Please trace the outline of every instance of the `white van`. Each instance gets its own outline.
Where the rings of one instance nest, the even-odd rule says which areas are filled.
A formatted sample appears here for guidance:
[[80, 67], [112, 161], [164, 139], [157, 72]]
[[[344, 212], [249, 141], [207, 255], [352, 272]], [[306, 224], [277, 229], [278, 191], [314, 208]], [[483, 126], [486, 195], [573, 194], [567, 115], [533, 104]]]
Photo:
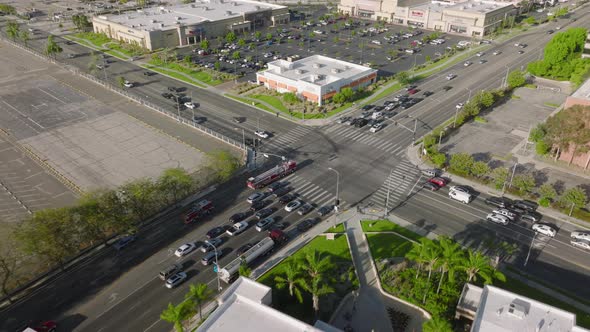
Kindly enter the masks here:
[[453, 199], [461, 202], [465, 204], [468, 204], [473, 198], [473, 196], [471, 194], [459, 191], [454, 190], [450, 190], [452, 191], [449, 191], [449, 197]]

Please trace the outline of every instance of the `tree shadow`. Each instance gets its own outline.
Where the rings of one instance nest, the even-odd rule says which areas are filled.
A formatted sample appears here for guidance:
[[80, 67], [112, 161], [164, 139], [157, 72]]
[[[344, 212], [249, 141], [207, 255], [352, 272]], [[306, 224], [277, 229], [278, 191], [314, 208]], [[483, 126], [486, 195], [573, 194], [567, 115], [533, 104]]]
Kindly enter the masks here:
[[489, 163], [491, 160], [491, 154], [488, 152], [480, 152], [472, 154], [473, 159], [477, 162], [482, 162]]

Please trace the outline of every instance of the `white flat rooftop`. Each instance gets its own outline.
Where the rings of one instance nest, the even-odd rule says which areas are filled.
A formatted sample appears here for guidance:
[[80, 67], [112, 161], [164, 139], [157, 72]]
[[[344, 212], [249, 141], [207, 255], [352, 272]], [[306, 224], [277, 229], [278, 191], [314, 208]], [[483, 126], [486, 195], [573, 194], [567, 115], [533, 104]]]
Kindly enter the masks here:
[[489, 1], [478, 1], [470, 0], [468, 1], [454, 4], [454, 5], [447, 7], [444, 9], [472, 13], [478, 13], [482, 14], [489, 13], [504, 7], [513, 6], [513, 3], [508, 3]]
[[193, 3], [182, 5], [149, 7], [135, 12], [124, 12], [119, 15], [103, 15], [98, 18], [138, 29], [145, 30], [166, 30], [176, 27], [176, 21], [184, 25], [194, 25], [208, 21], [217, 21], [235, 17], [239, 17], [246, 13], [285, 8], [285, 6], [276, 5], [254, 1], [240, 0], [197, 0]]
[[[528, 331], [545, 332], [567, 331], [576, 332], [589, 331], [576, 325], [576, 319], [574, 314], [535, 300], [495, 287], [489, 285], [484, 287], [483, 293], [479, 287], [472, 287], [472, 291], [481, 292], [481, 298], [475, 319], [472, 328], [471, 332], [524, 332]], [[466, 297], [475, 300], [469, 294], [465, 294]]]
[[572, 95], [572, 97], [583, 99], [587, 99], [590, 100], [590, 79], [587, 79]]
[[317, 85], [325, 85], [343, 79], [349, 78], [365, 72], [368, 74], [377, 71], [371, 68], [319, 55], [314, 55], [295, 61], [291, 62], [284, 60], [277, 60], [268, 63], [268, 69], [261, 73], [272, 73], [292, 80], [303, 81]]

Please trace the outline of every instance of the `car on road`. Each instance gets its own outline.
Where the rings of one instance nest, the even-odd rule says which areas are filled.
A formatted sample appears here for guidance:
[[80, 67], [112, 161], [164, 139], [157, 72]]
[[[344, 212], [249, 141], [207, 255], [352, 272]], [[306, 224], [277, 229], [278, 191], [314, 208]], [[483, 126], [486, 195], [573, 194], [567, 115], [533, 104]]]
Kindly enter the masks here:
[[332, 212], [334, 210], [333, 206], [324, 206], [318, 209], [318, 215], [321, 217], [325, 216]]
[[269, 216], [273, 213], [274, 213], [274, 209], [272, 208], [264, 208], [266, 209], [262, 209], [255, 214], [255, 218], [259, 220], [260, 220]]
[[296, 210], [302, 206], [303, 204], [304, 203], [300, 200], [295, 200], [290, 202], [284, 207], [285, 211], [290, 212], [292, 212]]
[[254, 132], [256, 136], [260, 137], [265, 139], [269, 137], [269, 135], [266, 131], [262, 130], [257, 130]]
[[125, 80], [123, 83], [124, 87], [128, 88], [132, 88], [134, 85], [135, 84], [129, 81]]
[[377, 123], [373, 125], [372, 125], [369, 131], [373, 133], [375, 133], [383, 128], [383, 123]]
[[68, 55], [67, 53], [67, 58], [68, 58], [72, 59], [76, 57], [76, 55], [71, 53], [69, 53]]
[[164, 98], [169, 99], [173, 98], [174, 96], [173, 94], [166, 92], [165, 92], [161, 94]]
[[440, 185], [439, 187], [437, 184], [429, 182], [425, 182], [423, 185], [423, 188], [433, 191], [436, 191], [440, 189]]
[[[210, 265], [212, 263], [216, 265], [215, 263], [225, 255], [226, 251], [222, 250], [218, 250], [217, 252], [211, 252], [203, 256], [201, 260], [201, 263], [206, 266]], [[217, 267], [215, 265], [214, 267], [214, 272], [216, 268]]]
[[223, 234], [227, 230], [223, 227], [219, 226], [213, 228], [206, 233], [206, 237], [209, 239], [215, 238]]
[[523, 50], [519, 50], [518, 53], [518, 54], [522, 54], [525, 52]]
[[155, 75], [155, 73], [150, 71], [144, 71], [143, 74], [145, 76], [150, 76]]
[[166, 280], [171, 276], [183, 270], [183, 266], [181, 263], [178, 263], [168, 266], [159, 272], [159, 278], [165, 281]]
[[313, 205], [310, 204], [310, 203], [306, 203], [300, 207], [297, 212], [300, 215], [304, 215], [306, 214], [313, 209]]
[[493, 197], [486, 198], [485, 201], [486, 204], [502, 208], [507, 208], [511, 207], [512, 203], [513, 202], [509, 199], [505, 197], [497, 197], [491, 196]]
[[508, 209], [501, 208], [499, 209], [495, 209], [491, 212], [494, 214], [500, 215], [504, 216], [510, 220], [513, 221], [517, 216], [516, 214], [508, 210]]
[[492, 53], [494, 55], [498, 55], [502, 53], [501, 51], [497, 50]]
[[222, 244], [223, 240], [221, 237], [219, 237], [215, 238], [206, 240], [200, 248], [200, 251], [204, 253], [214, 250], [214, 247], [217, 247]]
[[554, 228], [549, 225], [537, 223], [532, 225], [532, 230], [534, 231], [541, 234], [549, 237], [553, 237], [555, 236], [557, 232]]
[[261, 232], [267, 230], [272, 224], [276, 222], [276, 219], [272, 217], [268, 217], [259, 221], [256, 225], [255, 229], [259, 232]]
[[590, 242], [583, 240], [574, 240], [576, 239], [570, 241], [570, 242], [572, 246], [587, 250], [590, 250]]
[[268, 200], [261, 200], [263, 201], [259, 201], [252, 203], [249, 209], [251, 212], [255, 212], [263, 208], [272, 202]]
[[443, 86], [442, 89], [443, 91], [447, 92], [452, 89], [452, 86]]
[[467, 67], [473, 64], [471, 61], [465, 61], [463, 65], [466, 67]]
[[456, 109], [460, 109], [463, 108], [464, 104], [464, 103], [461, 102], [461, 103], [456, 104]]
[[283, 186], [283, 187], [273, 191], [273, 195], [278, 198], [279, 197], [281, 197], [291, 191], [293, 188], [289, 186]]
[[177, 257], [181, 257], [185, 256], [196, 249], [196, 245], [193, 243], [188, 243], [181, 245], [175, 252], [175, 254]]
[[496, 223], [504, 225], [506, 225], [509, 223], [509, 219], [507, 217], [500, 215], [492, 213], [491, 213], [486, 216], [486, 220]]
[[132, 243], [136, 240], [136, 237], [133, 235], [125, 235], [116, 242], [113, 246], [116, 250], [120, 250], [123, 249]]
[[430, 91], [424, 91], [423, 94], [426, 98], [427, 97], [433, 95], [434, 93]]
[[283, 196], [278, 201], [282, 204], [286, 204], [294, 200], [297, 197], [293, 194], [287, 194]]
[[247, 198], [247, 202], [251, 204], [255, 202], [259, 201], [265, 198], [267, 196], [262, 192], [256, 192], [252, 194]]
[[239, 212], [241, 213], [236, 213], [232, 215], [229, 219], [229, 222], [233, 224], [241, 221], [247, 218], [249, 214], [244, 212]]
[[351, 118], [346, 116], [344, 117], [339, 118], [336, 122], [340, 124], [344, 124], [345, 123], [351, 119]]
[[429, 179], [428, 178], [428, 182], [433, 183], [439, 186], [439, 187], [443, 187], [447, 184], [447, 180], [443, 178], [439, 177], [434, 177]]
[[362, 109], [360, 110], [367, 111], [373, 108], [375, 106], [373, 105], [365, 105], [360, 108]]
[[247, 229], [249, 225], [250, 224], [246, 221], [241, 221], [236, 223], [225, 232], [230, 236], [235, 236], [241, 233]]
[[477, 53], [476, 54], [477, 57], [481, 57], [486, 53], [482, 52], [479, 52]]
[[541, 221], [542, 215], [536, 212], [531, 211], [527, 211], [521, 214], [519, 219], [523, 221], [529, 222], [533, 222], [533, 223]]
[[360, 128], [361, 128], [368, 124], [368, 120], [363, 118], [364, 119], [360, 119], [355, 123], [355, 127]]
[[513, 203], [513, 206], [522, 210], [527, 211], [536, 211], [537, 207], [538, 209], [538, 204], [535, 202], [527, 200], [518, 200]]
[[452, 80], [458, 76], [455, 74], [448, 74], [446, 77], [447, 80]]
[[571, 232], [570, 237], [574, 239], [589, 241], [590, 241], [590, 232], [574, 231], [576, 232]]
[[453, 186], [449, 187], [449, 191], [453, 191], [462, 192], [470, 195], [471, 191], [468, 187], [459, 185], [455, 185], [457, 186]]
[[238, 257], [241, 256], [247, 251], [253, 247], [253, 245], [249, 243], [247, 243], [236, 250], [236, 253]]
[[95, 65], [96, 69], [103, 70], [104, 68], [104, 66], [100, 64], [97, 64]]
[[170, 92], [177, 92], [178, 90], [176, 87], [170, 86], [166, 88], [168, 89], [167, 90]]
[[304, 220], [297, 225], [297, 230], [301, 232], [305, 232], [312, 228], [316, 223], [316, 220], [311, 218]]
[[185, 101], [184, 106], [190, 109], [194, 109], [198, 106], [196, 104], [191, 101], [192, 102], [186, 102]]
[[267, 187], [267, 191], [271, 193], [277, 190], [285, 185], [287, 183], [277, 181], [272, 183], [268, 186]]
[[186, 272], [178, 272], [170, 277], [166, 280], [165, 285], [166, 287], [171, 289], [179, 285], [187, 279], [187, 275]]
[[480, 59], [479, 62], [479, 64], [483, 64], [487, 63], [487, 60], [485, 59]]

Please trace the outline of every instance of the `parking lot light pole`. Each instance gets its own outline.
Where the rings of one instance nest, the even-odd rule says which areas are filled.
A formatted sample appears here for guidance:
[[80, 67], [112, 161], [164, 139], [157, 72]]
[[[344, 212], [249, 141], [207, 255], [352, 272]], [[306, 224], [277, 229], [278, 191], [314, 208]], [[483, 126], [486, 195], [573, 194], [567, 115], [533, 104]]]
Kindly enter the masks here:
[[414, 61], [413, 68], [416, 67], [417, 60], [417, 56], [422, 54], [416, 53], [414, 57]]
[[470, 101], [472, 92], [472, 89], [468, 88], [464, 88], [469, 91], [469, 93], [467, 101], [468, 102]]
[[389, 213], [389, 202], [390, 196], [391, 182], [390, 180], [393, 173], [394, 168], [392, 168], [390, 172], [389, 177], [385, 180], [388, 181], [389, 181], [387, 187], [387, 193], [385, 205], [384, 217], [387, 217]]
[[337, 176], [336, 189], [336, 195], [334, 208], [336, 212], [338, 212], [339, 198], [339, 181], [340, 175], [339, 171], [336, 170], [330, 167], [328, 169], [335, 172]]
[[537, 233], [536, 231], [531, 241], [527, 255], [525, 260], [524, 264], [525, 268], [528, 262], [534, 241], [537, 235]]
[[217, 267], [217, 271], [216, 275], [217, 279], [217, 289], [219, 293], [222, 289], [220, 284], [220, 280], [219, 275], [220, 267], [218, 264], [218, 254], [216, 246], [209, 242], [207, 243], [212, 247], [213, 247], [215, 255], [215, 263]]

